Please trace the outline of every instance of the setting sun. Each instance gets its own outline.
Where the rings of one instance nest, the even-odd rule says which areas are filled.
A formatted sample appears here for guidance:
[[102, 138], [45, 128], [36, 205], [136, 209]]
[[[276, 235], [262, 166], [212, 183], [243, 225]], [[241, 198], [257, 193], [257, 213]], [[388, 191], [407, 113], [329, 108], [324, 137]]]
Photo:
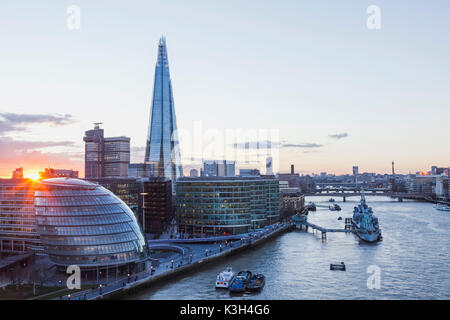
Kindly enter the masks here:
[[35, 172], [28, 174], [27, 177], [35, 181], [39, 180], [40, 176], [39, 177], [39, 173]]

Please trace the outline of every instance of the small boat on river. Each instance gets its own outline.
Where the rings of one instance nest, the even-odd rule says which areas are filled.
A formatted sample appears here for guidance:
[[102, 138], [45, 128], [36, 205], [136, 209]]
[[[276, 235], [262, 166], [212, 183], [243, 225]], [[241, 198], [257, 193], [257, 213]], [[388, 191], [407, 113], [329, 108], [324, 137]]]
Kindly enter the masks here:
[[250, 281], [252, 274], [250, 271], [240, 271], [233, 280], [228, 288], [230, 292], [235, 292], [235, 293], [239, 292], [243, 292], [246, 290], [247, 286]]
[[263, 288], [265, 284], [265, 276], [261, 274], [256, 274], [251, 277], [249, 282], [247, 285], [247, 291], [251, 291], [252, 292], [257, 291], [261, 291]]

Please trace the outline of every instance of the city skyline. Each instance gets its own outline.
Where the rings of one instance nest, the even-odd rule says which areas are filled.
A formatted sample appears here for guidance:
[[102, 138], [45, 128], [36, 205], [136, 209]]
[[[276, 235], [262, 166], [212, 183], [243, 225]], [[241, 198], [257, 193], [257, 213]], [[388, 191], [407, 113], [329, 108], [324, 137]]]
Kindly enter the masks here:
[[[433, 165], [448, 166], [450, 151], [439, 143], [450, 138], [446, 123], [450, 110], [444, 106], [448, 98], [450, 48], [444, 30], [449, 28], [448, 3], [441, 1], [426, 5], [398, 2], [379, 1], [383, 22], [380, 30], [367, 30], [367, 4], [355, 2], [343, 4], [300, 4], [288, 1], [277, 7], [267, 2], [259, 2], [257, 8], [249, 4], [236, 3], [238, 13], [225, 4], [199, 5], [142, 3], [141, 7], [108, 6], [110, 13], [106, 15], [101, 4], [78, 1], [81, 12], [81, 29], [72, 31], [67, 28], [67, 5], [27, 4], [36, 13], [31, 15], [18, 4], [3, 4], [0, 16], [4, 26], [0, 31], [6, 47], [0, 54], [3, 70], [0, 82], [5, 91], [0, 98], [0, 176], [8, 178], [16, 167], [24, 167], [26, 175], [48, 167], [77, 170], [84, 176], [82, 133], [99, 120], [110, 136], [130, 136], [132, 162], [142, 162], [145, 150], [145, 134], [148, 124], [155, 50], [155, 44], [162, 34], [168, 37], [171, 47], [172, 73], [179, 129], [190, 130], [195, 122], [201, 120], [204, 127], [225, 130], [229, 128], [275, 128], [279, 130], [281, 143], [279, 172], [288, 172], [292, 162], [300, 173], [325, 172], [340, 174], [351, 173], [352, 165], [358, 165], [361, 172], [390, 173], [392, 159], [396, 164], [396, 173], [405, 173], [427, 170]], [[162, 10], [169, 11], [185, 28], [175, 27], [157, 15]], [[180, 144], [183, 165], [192, 156]], [[188, 23], [193, 20], [200, 21], [201, 28]], [[115, 23], [121, 19], [128, 19], [127, 25]], [[230, 21], [228, 29], [222, 27], [222, 21]], [[434, 19], [424, 19], [433, 13]], [[320, 30], [319, 39], [314, 30]]]

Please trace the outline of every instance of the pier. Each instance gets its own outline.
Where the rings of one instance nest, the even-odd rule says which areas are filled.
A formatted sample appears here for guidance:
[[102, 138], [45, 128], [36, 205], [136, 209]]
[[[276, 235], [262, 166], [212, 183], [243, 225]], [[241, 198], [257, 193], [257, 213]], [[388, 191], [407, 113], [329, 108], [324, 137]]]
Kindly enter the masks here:
[[297, 215], [292, 217], [292, 221], [295, 223], [296, 227], [303, 231], [303, 226], [307, 232], [310, 227], [313, 231], [317, 230], [321, 232], [321, 236], [322, 240], [326, 240], [326, 234], [330, 232], [341, 232], [348, 233], [352, 232], [351, 223], [351, 218], [345, 218], [345, 229], [335, 229], [325, 228], [309, 222], [307, 220], [307, 216], [303, 215]]

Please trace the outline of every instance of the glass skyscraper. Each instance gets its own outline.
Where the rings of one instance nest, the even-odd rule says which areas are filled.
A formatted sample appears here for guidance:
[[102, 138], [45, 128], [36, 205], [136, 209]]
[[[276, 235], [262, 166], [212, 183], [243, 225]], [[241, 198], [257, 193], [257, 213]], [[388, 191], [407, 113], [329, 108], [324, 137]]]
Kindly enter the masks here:
[[150, 122], [147, 140], [145, 158], [145, 162], [151, 166], [152, 170], [146, 175], [160, 177], [164, 177], [174, 182], [179, 177], [183, 175], [182, 170], [178, 138], [172, 86], [170, 76], [165, 37], [162, 37], [159, 42], [157, 63], [155, 69], [155, 73], [152, 105]]

